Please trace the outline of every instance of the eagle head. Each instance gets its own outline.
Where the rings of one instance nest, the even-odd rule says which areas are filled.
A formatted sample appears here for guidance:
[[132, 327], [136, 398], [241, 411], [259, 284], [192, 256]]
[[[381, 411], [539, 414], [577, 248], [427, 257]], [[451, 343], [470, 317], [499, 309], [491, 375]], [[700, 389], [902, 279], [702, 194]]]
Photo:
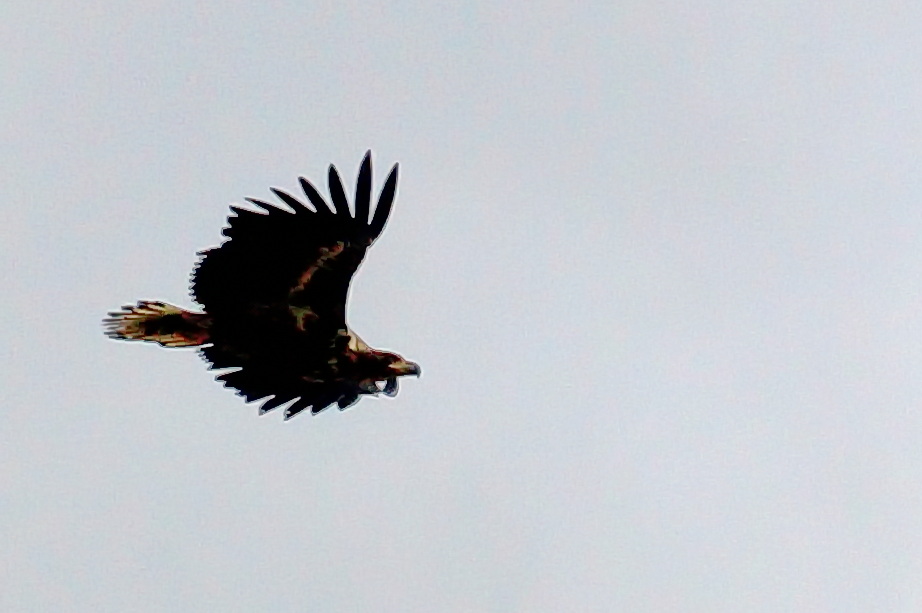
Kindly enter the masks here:
[[[398, 377], [411, 375], [419, 377], [422, 373], [419, 365], [391, 352], [374, 350], [371, 364], [366, 364], [368, 368], [363, 374], [363, 379], [359, 386], [363, 393], [375, 394], [383, 392], [386, 396], [396, 396], [398, 389]], [[379, 387], [380, 382], [384, 382], [384, 388]]]

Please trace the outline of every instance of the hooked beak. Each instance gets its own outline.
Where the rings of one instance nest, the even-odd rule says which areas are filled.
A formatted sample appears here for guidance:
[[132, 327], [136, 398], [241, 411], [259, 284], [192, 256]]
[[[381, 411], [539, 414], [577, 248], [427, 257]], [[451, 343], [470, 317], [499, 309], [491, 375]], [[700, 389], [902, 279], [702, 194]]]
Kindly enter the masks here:
[[421, 369], [419, 365], [415, 363], [407, 361], [404, 361], [393, 365], [391, 367], [395, 372], [397, 376], [415, 375], [418, 378], [421, 374]]

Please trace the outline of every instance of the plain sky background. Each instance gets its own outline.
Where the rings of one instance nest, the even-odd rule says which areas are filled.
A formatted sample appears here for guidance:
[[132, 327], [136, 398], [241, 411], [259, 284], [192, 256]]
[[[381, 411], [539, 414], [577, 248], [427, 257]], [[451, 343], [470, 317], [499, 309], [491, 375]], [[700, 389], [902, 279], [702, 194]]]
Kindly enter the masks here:
[[[0, 462], [0, 611], [738, 612], [922, 610], [922, 168], [922, 7], [912, 2], [646, 1], [619, 2], [431, 2], [9, 2], [0, 12], [2, 143], [2, 318]], [[196, 251], [217, 244], [230, 205], [275, 186], [295, 191], [301, 174], [321, 182], [333, 161], [351, 186], [365, 149], [374, 149], [377, 190], [389, 165], [402, 163], [395, 213], [353, 283], [349, 323], [369, 342], [420, 362], [425, 376], [405, 382], [397, 399], [365, 399], [352, 409], [283, 421], [279, 411], [265, 416], [216, 383], [196, 353], [105, 340], [99, 322], [108, 310], [142, 298], [192, 306], [186, 290]]]

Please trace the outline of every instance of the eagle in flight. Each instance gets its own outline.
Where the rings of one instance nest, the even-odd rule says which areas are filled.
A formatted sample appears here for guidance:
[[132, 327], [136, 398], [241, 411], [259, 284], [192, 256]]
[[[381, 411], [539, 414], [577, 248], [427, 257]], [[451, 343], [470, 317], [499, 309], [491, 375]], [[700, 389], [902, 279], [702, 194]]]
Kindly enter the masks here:
[[199, 313], [157, 301], [142, 301], [113, 312], [103, 321], [106, 334], [112, 339], [150, 341], [166, 347], [201, 347], [200, 353], [213, 369], [233, 369], [215, 377], [250, 402], [269, 397], [260, 407], [261, 414], [293, 401], [284, 412], [286, 420], [309, 408], [314, 415], [335, 403], [341, 410], [352, 405], [363, 395], [397, 395], [399, 376], [420, 375], [420, 366], [394, 353], [371, 348], [346, 325], [345, 310], [350, 283], [368, 248], [383, 231], [395, 198], [399, 165], [393, 165], [371, 214], [372, 167], [370, 150], [360, 164], [352, 214], [339, 172], [331, 165], [328, 172], [330, 204], [306, 178], [298, 179], [310, 206], [280, 189], [270, 189], [289, 209], [247, 197], [262, 213], [235, 206], [223, 234], [228, 238], [220, 246], [199, 252], [201, 258], [191, 274], [191, 295], [205, 310]]

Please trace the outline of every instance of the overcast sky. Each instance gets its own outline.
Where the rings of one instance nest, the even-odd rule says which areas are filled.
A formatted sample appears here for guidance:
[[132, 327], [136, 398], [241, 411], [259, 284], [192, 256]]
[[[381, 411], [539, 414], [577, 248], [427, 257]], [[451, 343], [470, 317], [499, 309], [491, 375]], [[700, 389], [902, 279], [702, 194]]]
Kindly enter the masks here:
[[[0, 244], [3, 422], [0, 432], [0, 609], [7, 611], [643, 612], [922, 611], [922, 162], [922, 8], [907, 2], [665, 1], [612, 3], [522, 2], [413, 3], [409, 2], [8, 2], [0, 20], [2, 235]], [[265, 416], [217, 383], [195, 352], [109, 341], [98, 323], [108, 310], [142, 298], [192, 306], [187, 281], [198, 250], [218, 244], [229, 206], [277, 187], [295, 191], [299, 174], [322, 182], [332, 161], [350, 185], [367, 148], [373, 149], [378, 189], [390, 164], [401, 162], [399, 196], [389, 223], [352, 284], [349, 324], [370, 343], [421, 363], [424, 376], [406, 381], [396, 399], [365, 399], [351, 409], [284, 421], [278, 411]]]

